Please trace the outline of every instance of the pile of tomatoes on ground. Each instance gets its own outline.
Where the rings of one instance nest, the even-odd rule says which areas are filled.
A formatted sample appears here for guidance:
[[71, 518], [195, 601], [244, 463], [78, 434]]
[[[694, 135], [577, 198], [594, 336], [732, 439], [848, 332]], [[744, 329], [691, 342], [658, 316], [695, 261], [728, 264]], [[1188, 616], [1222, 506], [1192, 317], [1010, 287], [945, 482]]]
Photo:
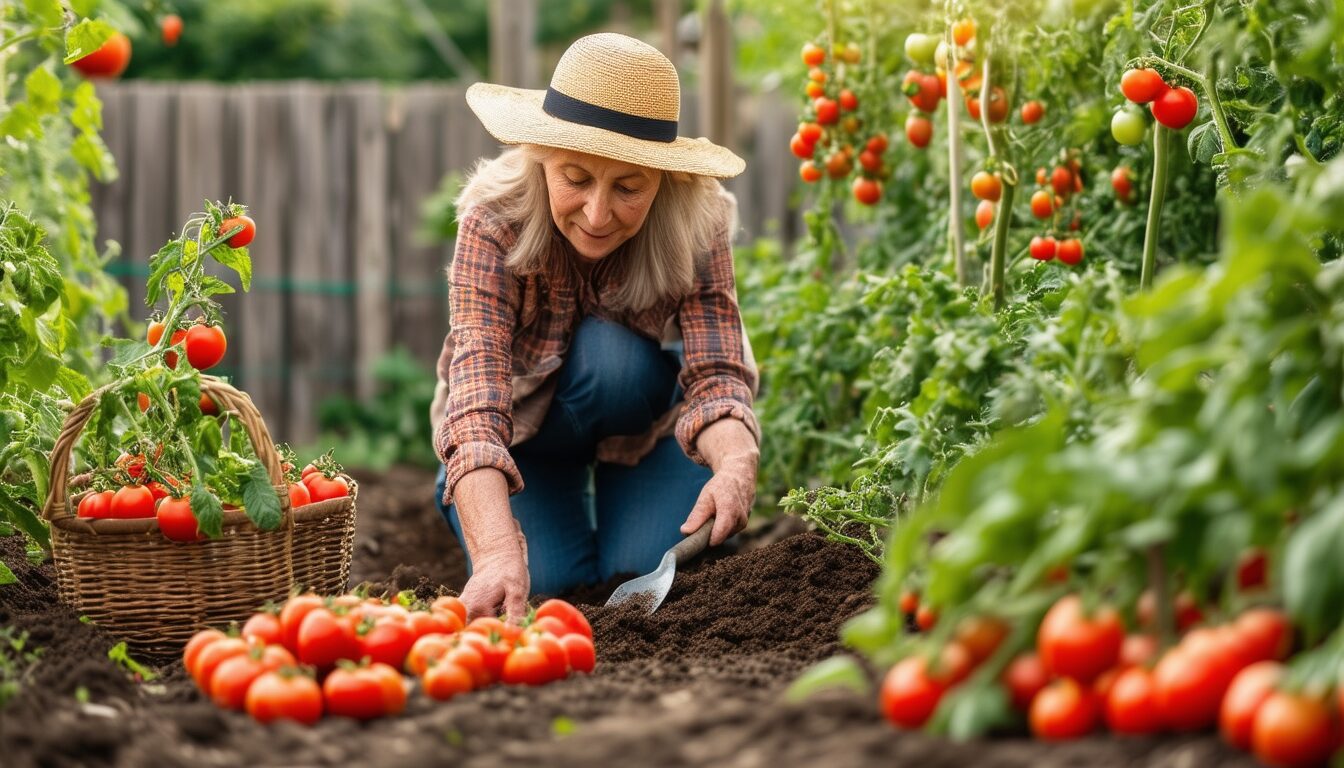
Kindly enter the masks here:
[[594, 669], [596, 661], [591, 625], [576, 607], [558, 598], [544, 602], [521, 624], [510, 624], [493, 617], [479, 617], [468, 622], [466, 608], [459, 598], [445, 595], [425, 604], [406, 592], [391, 600], [350, 594], [328, 599], [312, 594], [296, 595], [277, 608], [256, 613], [233, 635], [210, 628], [197, 633], [184, 648], [183, 663], [198, 687], [220, 707], [247, 713], [263, 724], [283, 718], [310, 725], [326, 715], [365, 720], [398, 715], [405, 709], [410, 689], [406, 676], [414, 676], [427, 697], [441, 701], [495, 684], [539, 686]]
[[[1339, 713], [1344, 707], [1344, 687], [1289, 671], [1284, 663], [1292, 651], [1294, 630], [1285, 613], [1271, 606], [1251, 607], [1224, 624], [1204, 623], [1203, 613], [1191, 594], [1183, 591], [1174, 602], [1175, 621], [1181, 637], [1164, 652], [1154, 631], [1156, 600], [1146, 591], [1135, 610], [1142, 632], [1127, 633], [1120, 612], [1102, 598], [1068, 594], [1058, 599], [1045, 615], [1035, 635], [1035, 650], [1014, 655], [997, 677], [1013, 705], [1025, 718], [1033, 735], [1044, 740], [1079, 739], [1104, 727], [1117, 734], [1138, 735], [1218, 729], [1227, 744], [1251, 752], [1265, 764], [1287, 768], [1323, 765], [1341, 745]], [[1010, 633], [1009, 623], [989, 615], [964, 618], [935, 656], [913, 655], [895, 664], [885, 677], [879, 701], [885, 717], [900, 728], [920, 728], [928, 722], [944, 696], [995, 654]], [[912, 593], [904, 594], [901, 603], [922, 630], [933, 629], [939, 618]]]

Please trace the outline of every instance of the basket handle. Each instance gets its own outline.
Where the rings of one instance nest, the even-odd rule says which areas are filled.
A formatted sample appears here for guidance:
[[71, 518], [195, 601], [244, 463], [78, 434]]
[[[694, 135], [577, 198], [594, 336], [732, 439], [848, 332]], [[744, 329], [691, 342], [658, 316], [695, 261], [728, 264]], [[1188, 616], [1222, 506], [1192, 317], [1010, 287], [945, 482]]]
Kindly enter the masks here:
[[[258, 457], [261, 461], [280, 503], [282, 527], [292, 526], [292, 514], [288, 484], [285, 480], [280, 457], [259, 412], [248, 395], [216, 377], [202, 374], [200, 378], [202, 392], [209, 395], [218, 402], [223, 410], [233, 411], [243, 426]], [[73, 447], [87, 422], [104, 395], [117, 384], [113, 383], [102, 387], [89, 394], [68, 415], [51, 453], [49, 493], [41, 514], [48, 522], [73, 516], [68, 503], [68, 467]]]

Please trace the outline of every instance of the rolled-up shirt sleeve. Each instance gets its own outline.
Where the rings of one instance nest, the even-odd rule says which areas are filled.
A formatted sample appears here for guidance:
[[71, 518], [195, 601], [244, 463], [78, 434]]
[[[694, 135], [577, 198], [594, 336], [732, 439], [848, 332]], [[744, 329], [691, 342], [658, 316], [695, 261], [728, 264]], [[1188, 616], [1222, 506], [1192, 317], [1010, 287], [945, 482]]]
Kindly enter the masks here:
[[695, 289], [682, 302], [678, 315], [684, 342], [684, 366], [679, 377], [684, 393], [685, 407], [676, 424], [676, 437], [686, 455], [701, 465], [709, 465], [696, 447], [696, 440], [703, 429], [722, 418], [733, 418], [743, 422], [760, 446], [760, 426], [752, 409], [753, 397], [750, 382], [755, 381], [756, 374], [745, 354], [742, 321], [736, 295], [731, 244], [726, 230], [714, 240], [709, 257], [698, 263]]
[[447, 367], [447, 398], [445, 414], [435, 430], [434, 447], [446, 468], [445, 503], [451, 503], [456, 482], [469, 472], [482, 467], [498, 468], [506, 477], [511, 495], [523, 489], [523, 480], [509, 452], [513, 432], [512, 411], [512, 339], [518, 313], [519, 292], [515, 278], [505, 269], [505, 259], [514, 235], [486, 209], [476, 205], [465, 214], [460, 223], [454, 258], [449, 274], [449, 310], [451, 359]]

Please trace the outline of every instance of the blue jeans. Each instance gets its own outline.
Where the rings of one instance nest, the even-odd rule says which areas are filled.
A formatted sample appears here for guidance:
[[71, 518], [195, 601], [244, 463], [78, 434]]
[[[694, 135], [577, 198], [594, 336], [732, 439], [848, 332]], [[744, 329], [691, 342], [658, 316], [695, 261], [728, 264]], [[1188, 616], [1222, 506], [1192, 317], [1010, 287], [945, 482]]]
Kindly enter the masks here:
[[[607, 436], [640, 434], [683, 396], [677, 378], [681, 365], [680, 356], [618, 324], [588, 316], [581, 321], [560, 372], [553, 401], [537, 435], [509, 449], [525, 482], [524, 490], [510, 498], [511, 509], [526, 538], [532, 593], [555, 595], [585, 584], [599, 583], [621, 573], [643, 574], [655, 568], [666, 550], [683, 538], [680, 529], [712, 472], [687, 458], [673, 436], [662, 438], [636, 467], [595, 461], [596, 444]], [[442, 506], [446, 472], [440, 467], [436, 492], [441, 510], [466, 552], [456, 505]]]

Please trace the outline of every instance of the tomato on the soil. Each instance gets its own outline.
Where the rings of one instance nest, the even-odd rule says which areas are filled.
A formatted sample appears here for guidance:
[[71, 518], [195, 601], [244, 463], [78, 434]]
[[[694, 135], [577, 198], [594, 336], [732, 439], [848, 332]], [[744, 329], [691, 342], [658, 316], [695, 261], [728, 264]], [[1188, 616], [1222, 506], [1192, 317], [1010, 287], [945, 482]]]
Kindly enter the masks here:
[[1306, 695], [1280, 691], [1272, 694], [1261, 704], [1255, 716], [1252, 732], [1252, 752], [1258, 760], [1275, 768], [1306, 768], [1325, 764], [1339, 744], [1338, 723], [1324, 700]]
[[910, 729], [922, 727], [935, 710], [947, 688], [945, 684], [929, 675], [925, 670], [926, 663], [923, 657], [916, 655], [907, 658], [897, 663], [889, 670], [882, 683], [879, 700], [882, 713], [890, 722], [899, 727]]
[[1124, 629], [1117, 611], [1111, 606], [1099, 606], [1090, 616], [1085, 614], [1081, 598], [1076, 595], [1066, 595], [1058, 600], [1047, 613], [1042, 622], [1037, 635], [1037, 650], [1046, 668], [1053, 674], [1089, 683], [1117, 662], [1124, 639]]
[[1042, 740], [1067, 740], [1085, 736], [1095, 728], [1098, 716], [1098, 704], [1092, 691], [1072, 678], [1065, 677], [1053, 681], [1035, 697], [1030, 707], [1029, 720], [1032, 733]]
[[426, 695], [438, 701], [445, 701], [459, 694], [470, 692], [474, 689], [475, 683], [471, 673], [460, 665], [446, 661], [439, 661], [426, 670], [422, 683]]
[[323, 707], [322, 689], [313, 678], [294, 670], [282, 670], [265, 673], [256, 678], [247, 690], [245, 701], [245, 708], [248, 714], [260, 723], [268, 723], [278, 719], [286, 719], [312, 726], [321, 718]]
[[267, 645], [283, 645], [283, 628], [278, 614], [267, 611], [261, 611], [253, 614], [244, 624], [240, 632], [244, 638], [256, 638], [261, 642]]
[[360, 659], [361, 649], [355, 627], [347, 615], [339, 615], [324, 607], [319, 607], [308, 613], [301, 622], [297, 636], [297, 656], [300, 662], [324, 670], [333, 667], [339, 659]]
[[1242, 645], [1248, 662], [1267, 660], [1282, 660], [1287, 658], [1293, 646], [1293, 631], [1291, 623], [1283, 612], [1270, 608], [1254, 608], [1240, 615], [1233, 624], [1234, 631], [1242, 638]]
[[243, 710], [249, 687], [264, 673], [277, 670], [285, 666], [294, 666], [296, 662], [292, 654], [281, 646], [271, 645], [263, 648], [255, 647], [248, 653], [231, 656], [220, 663], [211, 678], [208, 693], [215, 704], [223, 708], [239, 711]]
[[1025, 653], [1013, 659], [1003, 673], [1001, 681], [1009, 692], [1013, 706], [1024, 712], [1028, 711], [1035, 696], [1049, 684], [1050, 676], [1036, 653]]
[[[534, 617], [539, 619], [550, 616], [559, 620], [572, 632], [584, 635], [588, 640], [593, 640], [593, 631], [588, 619], [572, 604], [562, 599], [554, 598], [542, 603], [535, 612]], [[454, 601], [458, 598], [446, 598]]]
[[356, 668], [337, 667], [325, 679], [322, 688], [326, 712], [331, 715], [363, 720], [375, 719], [389, 714], [388, 707], [389, 689], [385, 688], [385, 678], [368, 667]]
[[1284, 672], [1284, 666], [1276, 661], [1260, 661], [1242, 669], [1233, 680], [1222, 700], [1219, 713], [1219, 731], [1227, 743], [1241, 750], [1251, 749], [1252, 731], [1256, 714], [1262, 705], [1274, 692]]
[[1116, 733], [1139, 735], [1156, 733], [1162, 728], [1162, 722], [1154, 705], [1155, 687], [1152, 673], [1144, 667], [1136, 666], [1123, 670], [1113, 682], [1105, 699], [1105, 717], [1108, 727]]

